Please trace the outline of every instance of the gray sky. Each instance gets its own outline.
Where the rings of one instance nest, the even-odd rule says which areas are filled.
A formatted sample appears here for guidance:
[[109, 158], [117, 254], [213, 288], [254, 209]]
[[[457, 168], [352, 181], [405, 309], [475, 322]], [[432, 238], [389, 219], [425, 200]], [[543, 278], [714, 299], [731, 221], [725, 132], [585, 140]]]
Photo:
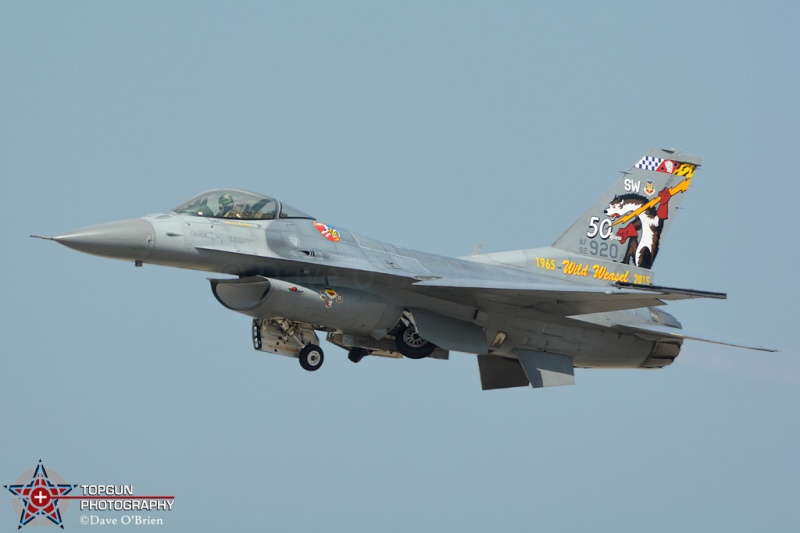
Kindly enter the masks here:
[[[794, 2], [565, 3], [561, 2], [281, 2], [5, 2], [0, 17], [0, 172], [5, 188], [0, 390], [5, 398], [0, 474], [5, 485], [41, 460], [72, 483], [132, 483], [137, 493], [175, 494], [176, 502], [160, 531], [484, 531], [703, 532], [797, 531], [799, 364], [794, 332], [798, 290], [796, 154], [800, 119], [796, 25], [800, 12]], [[275, 196], [329, 223], [402, 246], [449, 255], [467, 255], [478, 242], [488, 252], [548, 245], [650, 147], [674, 147], [704, 159], [658, 259], [657, 284], [729, 292], [729, 300], [683, 302], [668, 306], [687, 329], [781, 348], [779, 355], [687, 342], [675, 365], [662, 371], [577, 371], [575, 388], [481, 392], [475, 356], [454, 353], [450, 361], [367, 359], [356, 365], [327, 343], [325, 368], [311, 375], [290, 360], [252, 350], [249, 319], [218, 306], [202, 273], [103, 260], [29, 237], [167, 210], [206, 188], [239, 187]], [[15, 528], [18, 518], [8, 504], [0, 505], [0, 527]], [[75, 506], [65, 514], [65, 528], [77, 531], [81, 514]]]

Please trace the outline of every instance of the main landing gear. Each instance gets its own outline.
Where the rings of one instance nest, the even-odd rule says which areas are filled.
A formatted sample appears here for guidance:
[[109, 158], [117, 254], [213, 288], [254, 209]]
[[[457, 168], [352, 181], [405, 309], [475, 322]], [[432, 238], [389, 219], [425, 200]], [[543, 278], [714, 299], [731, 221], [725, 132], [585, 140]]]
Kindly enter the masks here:
[[403, 355], [412, 359], [422, 359], [429, 356], [437, 348], [434, 344], [422, 338], [414, 326], [401, 321], [395, 337], [397, 350]]
[[432, 356], [447, 359], [447, 352], [442, 350], [437, 352], [437, 346], [421, 336], [411, 315], [408, 313], [403, 315], [397, 325], [382, 338], [378, 339], [372, 336], [362, 336], [337, 332], [329, 333], [327, 339], [334, 344], [348, 350], [348, 359], [354, 363], [359, 363], [367, 355], [397, 358], [406, 357], [412, 359], [422, 359]]

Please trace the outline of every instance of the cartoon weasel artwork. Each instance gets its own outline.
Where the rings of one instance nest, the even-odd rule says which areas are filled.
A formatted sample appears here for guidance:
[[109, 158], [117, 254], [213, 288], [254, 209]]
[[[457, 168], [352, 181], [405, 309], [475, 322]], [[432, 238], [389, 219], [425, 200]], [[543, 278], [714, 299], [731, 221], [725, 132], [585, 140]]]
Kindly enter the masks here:
[[[621, 263], [632, 263], [636, 266], [651, 269], [657, 255], [664, 222], [668, 217], [668, 204], [671, 197], [671, 191], [667, 188], [663, 188], [659, 193], [660, 204], [644, 210], [629, 224], [621, 228], [616, 232], [621, 244], [629, 243]], [[623, 194], [615, 197], [604, 211], [613, 221], [640, 208], [650, 201], [643, 196], [636, 194]]]

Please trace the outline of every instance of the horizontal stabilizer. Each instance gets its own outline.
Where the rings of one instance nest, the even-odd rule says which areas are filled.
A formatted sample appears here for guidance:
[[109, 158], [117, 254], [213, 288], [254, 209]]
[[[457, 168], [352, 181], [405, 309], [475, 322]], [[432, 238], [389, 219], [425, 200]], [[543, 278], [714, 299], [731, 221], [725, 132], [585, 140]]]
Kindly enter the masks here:
[[672, 327], [660, 325], [630, 325], [618, 324], [613, 327], [625, 330], [628, 332], [650, 337], [664, 338], [687, 339], [731, 346], [754, 350], [769, 352], [776, 352], [779, 350], [756, 345], [744, 344], [702, 334], [692, 332]]
[[533, 387], [537, 388], [555, 386], [571, 385], [575, 384], [573, 361], [571, 356], [523, 350], [516, 350], [517, 355], [522, 366]]
[[682, 289], [675, 289], [660, 287], [655, 288], [649, 285], [621, 286], [607, 285], [599, 286], [556, 284], [461, 278], [439, 278], [425, 280], [412, 284], [414, 288], [431, 295], [470, 305], [478, 305], [490, 309], [493, 305], [501, 305], [533, 308], [548, 313], [564, 316], [569, 316], [664, 305], [662, 300], [678, 300], [704, 297], [723, 298], [724, 294]]
[[[635, 290], [656, 292], [661, 294], [660, 299], [706, 298], [719, 299], [727, 299], [727, 294], [723, 293], [706, 291], [649, 285], [639, 284], [624, 282], [617, 282], [615, 285], [621, 288], [637, 289]], [[677, 297], [682, 296], [683, 298]]]

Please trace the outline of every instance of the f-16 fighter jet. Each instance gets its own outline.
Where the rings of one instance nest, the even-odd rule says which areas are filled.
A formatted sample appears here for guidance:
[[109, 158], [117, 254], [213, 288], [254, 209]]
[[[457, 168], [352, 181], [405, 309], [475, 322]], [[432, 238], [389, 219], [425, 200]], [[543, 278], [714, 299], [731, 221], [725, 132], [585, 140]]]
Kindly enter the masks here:
[[661, 308], [669, 301], [693, 298], [725, 298], [726, 294], [655, 285], [654, 269], [664, 237], [702, 160], [673, 150], [650, 150], [549, 247], [453, 258], [401, 248], [345, 230], [271, 197], [235, 189], [205, 191], [165, 213], [92, 226], [48, 238], [82, 252], [116, 259], [227, 274], [235, 277], [209, 280], [214, 295], [221, 305], [252, 318], [251, 336], [255, 350], [296, 358], [305, 370], [318, 371], [324, 359], [318, 333], [347, 351], [350, 360], [357, 363], [365, 356], [448, 359], [450, 351], [476, 355], [483, 389], [574, 384], [574, 368], [658, 368], [673, 364], [686, 338], [773, 352], [763, 347], [742, 345], [683, 330], [679, 321]]

